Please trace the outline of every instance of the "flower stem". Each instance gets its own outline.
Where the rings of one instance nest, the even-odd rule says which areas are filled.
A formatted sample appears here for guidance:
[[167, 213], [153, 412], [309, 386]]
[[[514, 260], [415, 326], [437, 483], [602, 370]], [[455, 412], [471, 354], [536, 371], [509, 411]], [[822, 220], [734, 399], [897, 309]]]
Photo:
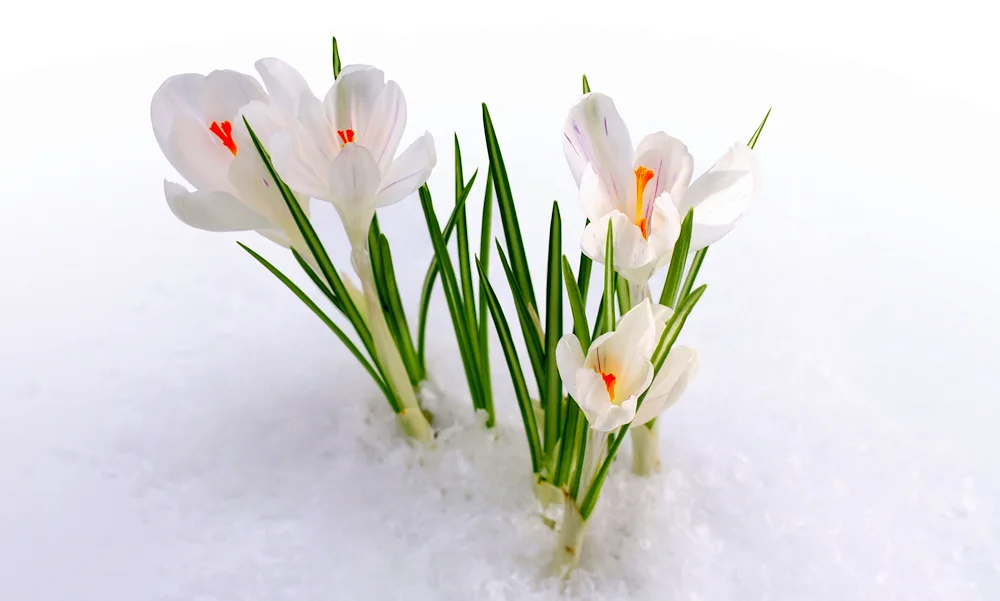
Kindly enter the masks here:
[[656, 427], [655, 423], [632, 428], [629, 431], [631, 437], [633, 450], [632, 473], [641, 476], [647, 476], [660, 471], [659, 437]]
[[583, 546], [583, 539], [587, 523], [582, 517], [574, 501], [567, 497], [564, 504], [564, 514], [553, 559], [549, 565], [550, 572], [555, 576], [567, 577], [572, 570], [577, 565]]
[[397, 417], [400, 428], [409, 438], [422, 442], [429, 442], [432, 437], [432, 428], [420, 408], [399, 351], [394, 342], [385, 318], [375, 282], [370, 253], [366, 247], [357, 245], [352, 249], [352, 263], [360, 278], [365, 299], [367, 324], [372, 335], [375, 348], [378, 355], [376, 359], [388, 384], [398, 398], [402, 408]]

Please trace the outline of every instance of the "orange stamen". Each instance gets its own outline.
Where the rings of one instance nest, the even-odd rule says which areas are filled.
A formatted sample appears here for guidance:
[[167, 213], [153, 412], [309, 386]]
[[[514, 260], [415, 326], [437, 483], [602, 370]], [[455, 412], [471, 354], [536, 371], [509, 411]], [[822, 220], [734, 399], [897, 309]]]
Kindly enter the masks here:
[[227, 148], [232, 154], [233, 156], [237, 156], [237, 146], [233, 137], [232, 132], [233, 129], [230, 121], [223, 121], [221, 125], [217, 122], [213, 121], [208, 129], [217, 136], [222, 142], [223, 146]]
[[636, 225], [640, 227], [643, 237], [648, 239], [649, 231], [647, 219], [644, 217], [643, 204], [643, 200], [645, 188], [651, 180], [655, 177], [655, 173], [643, 166], [639, 166], [634, 172], [636, 176], [636, 189], [637, 193], [636, 198]]
[[346, 130], [338, 130], [337, 133], [341, 140], [341, 145], [342, 147], [349, 143], [354, 142], [355, 137], [355, 133], [353, 129], [348, 129]]
[[601, 376], [604, 381], [607, 390], [611, 401], [613, 402], [615, 398], [615, 390], [616, 376], [613, 374], [601, 372]]

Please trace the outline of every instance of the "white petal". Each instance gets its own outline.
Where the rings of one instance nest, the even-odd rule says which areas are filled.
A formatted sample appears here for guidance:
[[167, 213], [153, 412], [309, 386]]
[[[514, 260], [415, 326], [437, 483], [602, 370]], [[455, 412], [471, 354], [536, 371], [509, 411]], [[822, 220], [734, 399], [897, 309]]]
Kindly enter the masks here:
[[229, 165], [233, 159], [231, 151], [224, 147], [218, 137], [210, 131], [205, 124], [189, 116], [181, 115], [174, 119], [170, 135], [163, 153], [182, 177], [199, 190], [230, 191], [227, 176]]
[[652, 209], [648, 230], [649, 236], [647, 240], [652, 251], [656, 258], [656, 269], [668, 264], [672, 256], [673, 250], [680, 233], [681, 225], [681, 218], [671, 198], [669, 193], [664, 193], [652, 203]]
[[393, 161], [405, 128], [407, 117], [406, 104], [402, 91], [396, 82], [388, 81], [375, 102], [367, 128], [362, 133], [359, 142], [368, 148], [378, 163], [383, 173], [387, 171]]
[[237, 115], [242, 107], [255, 100], [266, 101], [267, 95], [258, 81], [249, 75], [229, 70], [216, 70], [207, 75], [201, 91], [201, 101], [202, 111], [206, 121], [206, 127], [213, 121], [220, 123], [231, 120]]
[[305, 95], [313, 95], [308, 84], [300, 73], [293, 67], [281, 59], [275, 58], [264, 58], [256, 61], [255, 66], [263, 81], [271, 102], [291, 115], [297, 117], [301, 99]]
[[601, 374], [586, 368], [577, 371], [575, 379], [575, 388], [577, 393], [573, 397], [592, 425], [613, 406], [604, 381]]
[[681, 141], [662, 132], [647, 135], [639, 144], [636, 150], [632, 169], [644, 167], [654, 172], [654, 179], [647, 184], [644, 193], [643, 206], [667, 192], [675, 200], [681, 198], [690, 182], [693, 168], [693, 159], [686, 146]]
[[[332, 160], [316, 146], [315, 140], [303, 126], [289, 114], [275, 105], [254, 101], [242, 109], [240, 122], [244, 116], [267, 151], [276, 170], [288, 186], [297, 192], [316, 198], [329, 200], [328, 173]], [[238, 153], [237, 160], [242, 159], [244, 154], [251, 154], [263, 170], [264, 165], [252, 143], [244, 124], [240, 123], [234, 130], [234, 135], [239, 146], [247, 151]]]
[[596, 262], [603, 264], [606, 256], [605, 245], [609, 220], [613, 225], [614, 263], [616, 271], [638, 284], [645, 284], [648, 279], [648, 274], [643, 280], [639, 273], [651, 272], [655, 265], [656, 257], [652, 248], [642, 234], [640, 229], [624, 214], [617, 210], [586, 226], [580, 245], [584, 253]]
[[334, 203], [343, 221], [352, 245], [364, 244], [375, 208], [376, 195], [380, 181], [380, 172], [377, 164], [366, 148], [355, 144], [347, 144], [331, 165], [328, 176], [328, 187], [330, 191], [330, 201]]
[[737, 143], [704, 174], [691, 184], [678, 207], [680, 213], [684, 215], [689, 207], [694, 207], [694, 226], [692, 238], [691, 251], [696, 251], [721, 239], [739, 223], [760, 187], [759, 167], [753, 152], [743, 144]]
[[655, 326], [655, 330], [653, 338], [654, 351], [663, 333], [667, 322], [673, 314], [673, 310], [666, 306], [655, 302], [652, 307], [653, 319]]
[[357, 65], [348, 70], [343, 70], [335, 83], [328, 92], [324, 101], [327, 118], [334, 130], [353, 129], [357, 140], [364, 140], [368, 133], [364, 130], [368, 127], [375, 103], [385, 86], [383, 72], [373, 67]]
[[162, 151], [168, 153], [167, 146], [175, 119], [180, 116], [186, 116], [200, 123], [205, 120], [202, 114], [200, 98], [205, 76], [200, 74], [187, 73], [173, 76], [164, 81], [154, 94], [151, 103], [151, 120], [155, 137]]
[[630, 362], [619, 376], [616, 382], [616, 394], [619, 398], [624, 397], [638, 398], [650, 385], [653, 379], [654, 371], [654, 367], [648, 359], [637, 359]]
[[632, 155], [632, 145], [628, 129], [619, 115], [611, 98], [601, 93], [592, 93], [583, 96], [570, 111], [564, 126], [564, 151], [577, 184], [581, 184], [585, 166], [590, 163], [611, 197], [618, 199], [626, 197], [629, 185], [634, 186], [630, 170]]
[[601, 184], [597, 174], [589, 163], [585, 169], [580, 186], [580, 202], [584, 213], [590, 221], [595, 222], [614, 210], [622, 210], [616, 204], [616, 200], [609, 196]]
[[[294, 219], [281, 193], [263, 161], [257, 154], [240, 153], [232, 163], [228, 174], [230, 182], [240, 200], [253, 210], [279, 226], [287, 232], [299, 233]], [[299, 198], [299, 204], [308, 218], [310, 211], [308, 198]]]
[[698, 370], [698, 354], [694, 349], [683, 346], [675, 346], [668, 355], [660, 371], [655, 377], [645, 400], [637, 412], [634, 425], [642, 425], [653, 419], [672, 406], [677, 402]]
[[632, 421], [636, 410], [637, 398], [633, 396], [626, 399], [619, 405], [611, 404], [605, 411], [598, 415], [595, 421], [590, 426], [595, 430], [606, 432], [610, 432]]
[[256, 230], [274, 228], [274, 224], [249, 208], [230, 193], [218, 191], [200, 191], [190, 192], [181, 185], [164, 180], [164, 191], [168, 206], [177, 218], [189, 226], [207, 231], [220, 232]]
[[429, 131], [412, 143], [400, 156], [393, 161], [385, 175], [378, 192], [377, 207], [383, 207], [393, 204], [407, 197], [414, 192], [427, 181], [436, 162], [436, 153], [433, 139]]
[[653, 350], [653, 337], [655, 333], [655, 327], [650, 300], [646, 299], [626, 313], [619, 322], [613, 334], [599, 349], [600, 357], [600, 364], [610, 367], [610, 371], [621, 377], [630, 367], [634, 363], [648, 362]]
[[568, 394], [574, 397], [576, 396], [576, 374], [584, 365], [584, 356], [581, 344], [575, 334], [570, 333], [563, 336], [558, 343], [556, 350], [556, 361], [560, 377], [564, 383]]

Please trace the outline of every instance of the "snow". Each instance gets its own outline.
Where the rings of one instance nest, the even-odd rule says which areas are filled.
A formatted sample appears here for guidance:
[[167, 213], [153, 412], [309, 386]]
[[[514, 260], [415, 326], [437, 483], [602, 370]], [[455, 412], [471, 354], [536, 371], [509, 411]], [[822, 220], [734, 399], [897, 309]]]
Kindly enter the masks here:
[[[402, 84], [409, 106], [408, 141], [428, 128], [437, 138], [440, 166], [431, 182], [440, 214], [450, 208], [451, 130], [461, 137], [467, 171], [484, 164], [479, 101], [487, 100], [507, 161], [536, 278], [540, 278], [551, 199], [561, 199], [568, 253], [583, 224], [556, 134], [582, 74], [615, 99], [634, 136], [664, 128], [689, 143], [700, 173], [733, 141], [748, 138], [769, 105], [776, 107], [759, 143], [765, 191], [742, 225], [709, 253], [701, 277], [709, 287], [681, 338], [701, 353], [701, 370], [684, 397], [661, 421], [664, 472], [647, 481], [615, 468], [589, 528], [582, 563], [563, 593], [572, 599], [985, 600], [1000, 598], [1000, 446], [994, 432], [1000, 416], [998, 323], [996, 145], [1000, 119], [952, 90], [828, 52], [793, 52], [731, 39], [605, 33], [616, 41], [566, 56], [580, 30], [506, 36], [488, 29], [447, 33], [340, 31], [344, 59], [376, 63]], [[367, 376], [315, 317], [234, 243], [244, 240], [302, 282], [292, 260], [259, 236], [211, 234], [188, 229], [171, 216], [162, 199], [162, 178], [174, 176], [155, 144], [148, 121], [148, 99], [162, 79], [176, 72], [225, 66], [250, 72], [254, 58], [275, 54], [300, 67], [317, 90], [327, 85], [326, 31], [173, 42], [157, 32], [135, 51], [71, 56], [30, 69], [15, 64], [5, 76], [4, 114], [0, 313], [0, 599], [15, 601], [146, 601], [404, 599], [552, 599], [559, 584], [539, 576], [555, 542], [531, 495], [527, 449], [499, 347], [492, 354], [500, 422], [490, 433], [471, 412], [442, 297], [435, 299], [431, 344], [433, 380], [423, 392], [442, 429], [435, 448], [415, 451], [396, 434], [390, 411]], [[383, 213], [411, 318], [431, 249], [415, 198]], [[344, 269], [347, 249], [333, 213], [316, 208], [321, 231]], [[670, 79], [651, 75], [640, 57], [685, 57], [669, 64]]]

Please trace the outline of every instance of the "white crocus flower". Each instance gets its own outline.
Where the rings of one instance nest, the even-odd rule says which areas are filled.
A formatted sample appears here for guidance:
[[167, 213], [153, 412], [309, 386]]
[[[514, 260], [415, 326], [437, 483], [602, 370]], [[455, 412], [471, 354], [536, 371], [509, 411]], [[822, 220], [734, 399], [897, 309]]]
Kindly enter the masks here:
[[637, 399], [649, 387], [653, 377], [653, 367], [650, 360], [657, 342], [655, 335], [658, 328], [650, 300], [646, 299], [633, 308], [620, 319], [615, 331], [606, 333], [594, 340], [585, 357], [576, 334], [566, 334], [559, 342], [556, 351], [558, 370], [567, 390], [583, 411], [592, 429], [601, 432], [610, 432], [633, 420], [636, 414]]
[[719, 240], [737, 225], [760, 187], [758, 166], [752, 151], [744, 144], [737, 143], [704, 174], [692, 183], [693, 159], [682, 142], [662, 132], [647, 135], [634, 150], [629, 132], [610, 97], [599, 93], [591, 93], [583, 96], [571, 110], [565, 124], [563, 146], [570, 168], [579, 187], [582, 207], [591, 222], [584, 234], [582, 245], [584, 252], [596, 261], [603, 262], [608, 221], [613, 221], [616, 270], [633, 283], [644, 284], [655, 270], [668, 262], [680, 228], [680, 220], [690, 207], [694, 209], [691, 251], [696, 251]]
[[[182, 222], [199, 229], [219, 232], [252, 230], [285, 247], [294, 247], [306, 257], [311, 257], [286, 205], [249, 137], [240, 112], [248, 103], [259, 102], [270, 106], [276, 111], [294, 110], [288, 99], [298, 97], [306, 87], [304, 80], [279, 59], [263, 59], [256, 64], [267, 86], [267, 92], [252, 76], [229, 70], [217, 70], [205, 75], [189, 73], [170, 77], [156, 90], [151, 103], [151, 119], [155, 137], [168, 162], [195, 188], [193, 192], [174, 182], [164, 180], [164, 191], [169, 208]], [[297, 196], [303, 211], [309, 212], [307, 197]], [[273, 72], [295, 75], [274, 78]]]
[[378, 294], [368, 246], [368, 233], [376, 209], [393, 204], [409, 196], [426, 182], [436, 161], [433, 138], [426, 132], [398, 156], [397, 152], [407, 120], [406, 104], [401, 89], [394, 81], [386, 82], [382, 71], [368, 65], [352, 65], [344, 68], [322, 102], [307, 87], [293, 98], [294, 111], [283, 111], [272, 103], [252, 102], [243, 110], [246, 118], [268, 151], [279, 175], [292, 188], [306, 195], [332, 203], [338, 212], [352, 248], [352, 263], [360, 279], [367, 307], [366, 318], [380, 362], [392, 387], [404, 408], [400, 418], [414, 423], [403, 427], [421, 429], [421, 436], [426, 435], [426, 421], [421, 413], [399, 352], [388, 328]]
[[426, 182], [437, 160], [432, 137], [426, 132], [398, 156], [396, 155], [406, 123], [407, 115], [404, 96], [396, 81], [385, 81], [383, 72], [366, 64], [346, 66], [322, 102], [307, 90], [296, 99], [295, 121], [291, 122], [272, 104], [254, 103], [247, 107], [246, 114], [251, 126], [258, 132], [257, 122], [267, 131], [261, 137], [280, 175], [290, 187], [312, 197], [331, 202], [337, 209], [353, 248], [364, 247], [375, 209], [396, 203], [410, 195]]

